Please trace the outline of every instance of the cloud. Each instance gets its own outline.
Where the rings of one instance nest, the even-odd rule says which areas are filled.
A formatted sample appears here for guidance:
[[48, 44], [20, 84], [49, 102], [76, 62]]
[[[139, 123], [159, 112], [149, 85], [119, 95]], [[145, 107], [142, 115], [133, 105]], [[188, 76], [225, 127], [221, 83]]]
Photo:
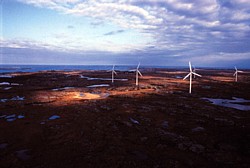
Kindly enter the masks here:
[[[246, 44], [250, 44], [250, 0], [230, 0], [226, 1], [222, 0], [137, 0], [98, 0], [94, 1], [88, 0], [83, 1], [77, 0], [18, 0], [21, 2], [38, 7], [51, 9], [69, 15], [73, 15], [93, 18], [95, 20], [90, 24], [95, 27], [103, 25], [104, 22], [110, 22], [120, 27], [120, 30], [108, 32], [104, 34], [105, 36], [116, 35], [128, 29], [132, 29], [138, 31], [143, 36], [153, 39], [143, 46], [138, 49], [136, 45], [128, 46], [129, 50], [135, 52], [139, 51], [144, 54], [151, 53], [160, 55], [164, 53], [175, 55], [186, 55], [182, 53], [188, 53], [188, 57], [194, 55], [198, 57], [203, 57], [217, 54], [221, 57], [232, 58], [232, 54], [240, 59], [243, 57], [239, 54], [234, 54], [231, 47], [238, 51], [242, 51], [242, 55], [249, 52], [249, 47], [244, 50], [242, 46], [246, 47]], [[126, 46], [118, 46], [114, 44], [103, 44], [103, 50], [113, 51], [126, 50]], [[220, 54], [222, 53], [229, 53], [227, 54]]]
[[67, 28], [70, 29], [74, 29], [75, 27], [71, 25], [68, 25]]
[[122, 33], [125, 31], [123, 30], [116, 30], [118, 31], [113, 31], [103, 34], [106, 36], [113, 35], [117, 34]]

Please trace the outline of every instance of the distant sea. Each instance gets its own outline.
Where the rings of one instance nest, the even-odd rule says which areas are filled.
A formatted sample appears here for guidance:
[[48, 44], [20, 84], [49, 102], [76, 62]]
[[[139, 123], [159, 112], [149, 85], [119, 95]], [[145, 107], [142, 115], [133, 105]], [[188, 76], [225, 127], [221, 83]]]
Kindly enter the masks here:
[[[4, 73], [23, 72], [30, 72], [49, 71], [65, 71], [84, 70], [110, 70], [114, 67], [111, 65], [8, 65], [0, 64], [0, 73]], [[133, 70], [131, 69], [136, 69], [137, 65], [131, 66], [133, 65], [117, 65], [116, 67], [115, 65], [115, 70], [124, 71]], [[186, 68], [184, 67], [175, 67], [157, 66], [140, 66], [140, 69], [147, 68]]]
[[[49, 71], [65, 71], [84, 70], [110, 70], [112, 69], [112, 65], [14, 65], [4, 64], [0, 64], [0, 73], [4, 73], [23, 72], [30, 72]], [[141, 65], [140, 68], [140, 69], [151, 68], [160, 68], [177, 69], [181, 69], [188, 68], [188, 66], [145, 66]], [[117, 65], [116, 67], [115, 65], [115, 70], [122, 71], [126, 71], [134, 69], [136, 69], [137, 65]], [[219, 69], [229, 69], [227, 68], [218, 68]], [[206, 68], [201, 68], [204, 69], [208, 69]], [[213, 68], [213, 69], [217, 69], [217, 68]], [[196, 67], [199, 68], [201, 67]]]

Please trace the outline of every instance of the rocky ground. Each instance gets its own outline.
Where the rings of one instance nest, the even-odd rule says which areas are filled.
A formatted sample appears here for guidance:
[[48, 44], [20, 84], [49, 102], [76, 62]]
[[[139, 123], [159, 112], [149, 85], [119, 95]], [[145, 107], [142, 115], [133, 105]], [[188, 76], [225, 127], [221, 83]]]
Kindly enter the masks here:
[[[250, 75], [249, 71], [239, 74], [238, 83], [234, 82], [233, 71], [227, 70], [196, 70], [203, 78], [194, 78], [192, 94], [188, 94], [189, 82], [181, 79], [187, 74], [189, 70], [149, 69], [142, 70], [143, 76], [139, 80], [140, 87], [135, 87], [135, 74], [131, 72], [118, 72], [115, 83], [111, 84], [110, 78], [111, 74], [104, 71], [78, 71], [70, 72], [52, 71], [32, 73], [18, 73], [0, 76], [0, 168], [19, 167], [45, 168], [110, 167], [148, 167], [152, 168], [171, 167], [250, 167], [250, 114], [248, 109], [250, 105]], [[242, 98], [245, 102], [231, 103], [247, 108], [243, 110], [215, 105], [203, 98], [225, 99]]]

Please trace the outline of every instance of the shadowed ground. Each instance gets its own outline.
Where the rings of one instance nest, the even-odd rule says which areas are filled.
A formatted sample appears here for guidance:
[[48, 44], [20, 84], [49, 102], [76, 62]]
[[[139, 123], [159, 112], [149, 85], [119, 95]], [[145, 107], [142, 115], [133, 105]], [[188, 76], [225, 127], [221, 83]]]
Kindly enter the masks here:
[[[216, 105], [202, 98], [231, 99], [235, 97], [250, 100], [250, 72], [239, 74], [238, 83], [234, 82], [233, 71], [222, 70], [196, 70], [203, 78], [196, 77], [193, 82], [192, 95], [188, 94], [189, 82], [181, 79], [189, 72], [187, 70], [145, 69], [141, 71], [143, 75], [139, 80], [139, 88], [135, 87], [135, 73], [119, 72], [115, 79], [129, 79], [127, 80], [117, 80], [112, 85], [110, 80], [104, 80], [111, 77], [111, 74], [104, 71], [77, 71], [71, 72], [53, 71], [33, 73], [24, 73], [12, 74], [12, 78], [0, 77], [0, 96], [0, 167], [34, 167], [38, 168], [87, 167], [219, 167], [249, 167], [250, 145], [250, 112]], [[246, 106], [250, 106], [250, 103], [241, 103]], [[95, 87], [87, 87], [92, 85], [102, 85]]]

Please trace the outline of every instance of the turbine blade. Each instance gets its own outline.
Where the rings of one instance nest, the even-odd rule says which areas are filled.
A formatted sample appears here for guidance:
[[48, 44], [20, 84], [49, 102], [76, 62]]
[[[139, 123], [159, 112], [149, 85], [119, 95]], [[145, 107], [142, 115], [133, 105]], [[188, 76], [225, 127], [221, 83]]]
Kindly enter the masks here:
[[117, 75], [116, 71], [113, 70], [113, 73]]
[[131, 69], [133, 70], [129, 70], [129, 72], [134, 72], [138, 69]]
[[233, 75], [234, 77], [237, 73], [237, 70]]
[[140, 66], [140, 62], [139, 61], [137, 68], [138, 70]]
[[142, 76], [143, 76], [139, 70], [137, 70], [139, 75]]
[[237, 72], [243, 73], [243, 71], [239, 71], [239, 69]]
[[202, 77], [202, 76], [194, 72], [191, 73], [197, 76]]
[[236, 72], [237, 70], [236, 65], [235, 67]]
[[112, 70], [114, 70], [115, 66], [114, 64]]
[[190, 73], [186, 75], [183, 79], [184, 80], [189, 77], [191, 73]]
[[192, 66], [190, 60], [189, 63], [190, 72], [192, 72]]

